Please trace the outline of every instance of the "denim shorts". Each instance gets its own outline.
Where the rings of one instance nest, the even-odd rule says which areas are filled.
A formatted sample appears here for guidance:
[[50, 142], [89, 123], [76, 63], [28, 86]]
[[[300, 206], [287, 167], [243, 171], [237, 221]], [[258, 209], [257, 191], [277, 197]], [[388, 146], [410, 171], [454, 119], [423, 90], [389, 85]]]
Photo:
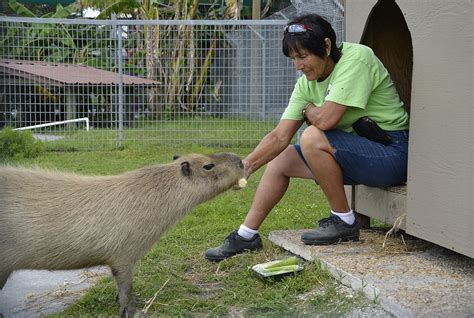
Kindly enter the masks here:
[[[409, 135], [408, 130], [394, 131], [386, 131], [392, 140], [391, 144], [386, 146], [377, 142], [371, 141], [364, 137], [334, 129], [325, 132], [327, 138], [332, 146], [336, 151], [334, 155], [336, 160], [342, 169], [344, 184], [349, 185], [361, 184], [376, 187], [382, 187], [400, 185], [405, 184], [407, 177], [408, 143]], [[295, 148], [303, 160], [306, 162], [299, 144], [295, 144]]]

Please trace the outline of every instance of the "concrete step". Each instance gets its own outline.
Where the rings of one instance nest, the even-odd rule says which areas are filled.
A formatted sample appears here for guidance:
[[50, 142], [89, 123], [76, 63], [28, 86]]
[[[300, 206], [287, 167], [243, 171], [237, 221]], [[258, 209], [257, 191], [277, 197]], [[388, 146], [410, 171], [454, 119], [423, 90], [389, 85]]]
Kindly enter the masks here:
[[397, 317], [474, 317], [474, 259], [470, 258], [400, 232], [385, 238], [387, 230], [368, 229], [361, 231], [360, 242], [350, 242], [327, 246], [312, 246], [304, 245], [299, 239], [304, 230], [274, 231], [269, 234], [269, 240], [275, 244], [309, 261], [318, 261], [338, 280], [345, 285], [357, 290], [361, 288], [368, 298], [378, 301], [385, 310]]

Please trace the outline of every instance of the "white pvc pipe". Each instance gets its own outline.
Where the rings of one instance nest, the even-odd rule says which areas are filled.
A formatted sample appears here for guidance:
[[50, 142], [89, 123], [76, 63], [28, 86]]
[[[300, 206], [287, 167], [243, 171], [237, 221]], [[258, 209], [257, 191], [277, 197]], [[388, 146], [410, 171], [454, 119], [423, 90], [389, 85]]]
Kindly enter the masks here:
[[39, 128], [57, 125], [75, 122], [85, 121], [86, 123], [86, 130], [89, 131], [89, 119], [86, 117], [83, 118], [73, 119], [55, 122], [51, 123], [41, 124], [29, 126], [13, 129], [14, 130], [26, 130], [30, 129]]

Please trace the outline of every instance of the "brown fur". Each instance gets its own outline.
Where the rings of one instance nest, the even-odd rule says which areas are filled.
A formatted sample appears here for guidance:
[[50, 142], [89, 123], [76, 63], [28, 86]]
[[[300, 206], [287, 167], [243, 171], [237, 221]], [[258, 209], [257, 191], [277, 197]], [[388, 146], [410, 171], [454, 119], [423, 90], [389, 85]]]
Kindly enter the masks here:
[[99, 265], [110, 265], [118, 287], [120, 306], [120, 314], [133, 316], [135, 312], [135, 302], [132, 295], [132, 276], [135, 263], [159, 238], [164, 231], [173, 225], [196, 205], [212, 198], [236, 185], [243, 176], [243, 165], [239, 158], [232, 154], [223, 153], [212, 155], [191, 155], [179, 158], [169, 164], [152, 166], [116, 176], [93, 177], [34, 169], [11, 167], [0, 167], [0, 290], [10, 275], [16, 269], [75, 269]]

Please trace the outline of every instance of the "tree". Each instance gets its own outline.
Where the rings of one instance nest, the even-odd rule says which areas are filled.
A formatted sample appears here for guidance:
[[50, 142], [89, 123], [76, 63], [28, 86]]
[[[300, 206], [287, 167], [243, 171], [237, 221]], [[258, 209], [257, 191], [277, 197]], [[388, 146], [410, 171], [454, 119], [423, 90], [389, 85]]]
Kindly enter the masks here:
[[[35, 60], [74, 63], [81, 63], [85, 62], [87, 47], [87, 43], [77, 40], [77, 30], [68, 25], [54, 24], [31, 24], [30, 27], [10, 27], [0, 42], [0, 51], [2, 57], [14, 58], [25, 57]], [[77, 8], [74, 4], [63, 8], [62, 4], [57, 5], [54, 12], [48, 12], [40, 16], [37, 15], [26, 6], [14, 0], [10, 0], [8, 3], [11, 9], [16, 15], [24, 17], [59, 18], [66, 18], [77, 12]]]
[[[170, 115], [183, 110], [190, 112], [196, 111], [201, 97], [203, 88], [207, 82], [209, 68], [215, 52], [220, 31], [218, 27], [213, 30], [207, 30], [203, 27], [184, 25], [174, 26], [146, 25], [142, 28], [129, 29], [128, 40], [128, 46], [134, 45], [133, 50], [134, 54], [145, 57], [146, 78], [160, 81], [163, 85], [158, 88], [150, 89], [148, 96], [148, 105], [155, 118], [160, 118], [166, 110]], [[200, 18], [210, 19], [237, 18], [240, 11], [239, 2], [235, 0], [229, 0], [227, 8], [223, 8], [217, 5], [217, 0], [207, 6], [208, 10], [203, 12], [199, 10], [200, 0], [175, 0], [171, 1], [155, 0], [131, 0], [105, 1], [81, 0], [82, 7], [90, 6], [102, 10], [98, 18], [110, 18], [114, 13], [119, 17], [126, 17], [143, 20], [192, 20]], [[132, 59], [136, 67], [140, 68], [141, 59]], [[195, 38], [198, 33], [207, 35]], [[169, 61], [170, 66], [165, 65], [164, 61]], [[198, 46], [207, 50], [197, 50]]]

